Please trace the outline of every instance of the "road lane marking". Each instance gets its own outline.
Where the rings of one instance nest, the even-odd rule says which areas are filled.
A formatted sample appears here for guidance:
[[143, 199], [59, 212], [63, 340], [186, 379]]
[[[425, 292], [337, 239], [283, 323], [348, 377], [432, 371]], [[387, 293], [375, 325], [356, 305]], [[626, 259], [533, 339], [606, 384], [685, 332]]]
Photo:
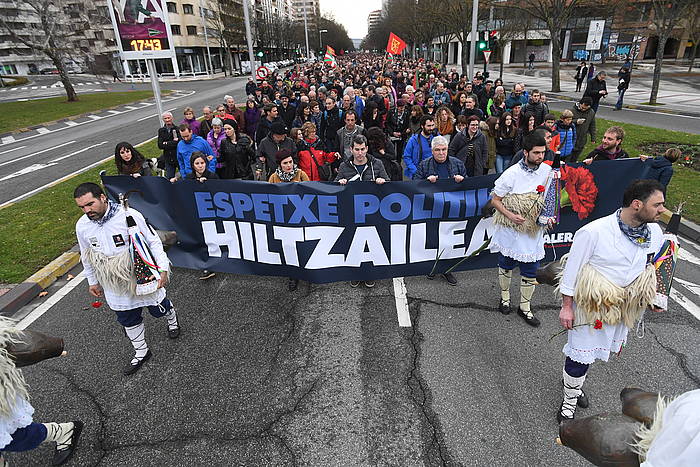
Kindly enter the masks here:
[[107, 141], [103, 141], [103, 142], [98, 143], [84, 148], [69, 154], [60, 157], [52, 160], [50, 162], [54, 163], [75, 155], [82, 153], [88, 150], [102, 145], [107, 143]]
[[393, 278], [394, 294], [396, 306], [398, 322], [400, 327], [412, 327], [407, 298], [407, 292], [403, 276], [397, 278]]
[[677, 303], [687, 311], [694, 316], [700, 321], [700, 306], [699, 306], [679, 292], [674, 288], [671, 289], [670, 297]]
[[64, 285], [44, 302], [25, 316], [20, 319], [16, 326], [19, 329], [24, 330], [53, 307], [57, 303], [75, 288], [82, 283], [85, 278], [83, 271], [81, 271], [78, 275]]
[[94, 120], [98, 120], [103, 118], [103, 117], [96, 115], [87, 115], [87, 118], [90, 118]]
[[8, 144], [12, 143], [16, 141], [14, 137], [12, 136], [5, 136], [7, 137], [2, 137], [1, 140], [2, 144]]
[[[102, 159], [97, 161], [58, 179], [32, 190], [0, 204], [0, 209], [2, 209], [44, 190], [52, 187], [81, 174], [91, 169], [114, 159], [114, 155], [110, 155]], [[157, 135], [142, 142], [135, 145], [135, 147], [139, 147], [149, 142], [157, 139]]]
[[677, 277], [674, 277], [674, 282], [676, 282], [684, 286], [689, 291], [695, 295], [700, 297], [700, 285], [685, 280]]
[[8, 180], [45, 168], [58, 164], [54, 163], [49, 163], [47, 164], [33, 164], [13, 173], [10, 174], [4, 177], [0, 178], [0, 182]]
[[688, 250], [681, 247], [680, 249], [679, 247], [679, 258], [682, 260], [687, 261], [697, 266], [700, 266], [700, 258], [697, 257], [690, 252]]
[[[137, 120], [137, 121], [141, 121], [146, 120], [155, 116], [155, 117], [159, 117], [158, 116], [157, 114], [153, 115], [150, 115]], [[176, 108], [171, 108], [173, 109], [168, 109], [163, 112], [171, 112], [174, 110], [176, 110]]]
[[73, 140], [59, 145], [53, 146], [49, 148], [17, 158], [6, 162], [0, 163], [0, 167], [7, 165], [11, 163], [17, 162], [25, 159], [31, 157], [50, 151], [76, 142], [77, 141]]
[[40, 134], [45, 134], [53, 132], [47, 128], [43, 127], [40, 127], [35, 130]]
[[68, 120], [64, 122], [67, 126], [76, 126], [80, 124], [72, 120]]
[[1, 152], [0, 151], [0, 155], [15, 151], [27, 147], [25, 146], [21, 146]]

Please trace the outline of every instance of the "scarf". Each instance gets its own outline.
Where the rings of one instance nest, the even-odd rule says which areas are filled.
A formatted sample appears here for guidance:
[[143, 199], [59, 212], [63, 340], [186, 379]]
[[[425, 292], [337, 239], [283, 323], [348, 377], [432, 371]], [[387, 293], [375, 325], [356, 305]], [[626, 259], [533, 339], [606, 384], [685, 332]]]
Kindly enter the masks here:
[[539, 166], [536, 168], [531, 168], [526, 164], [525, 159], [526, 155], [519, 161], [519, 165], [521, 169], [527, 173], [534, 173], [538, 170]]
[[283, 172], [279, 166], [276, 170], [276, 173], [279, 178], [282, 182], [290, 182], [294, 179], [297, 174], [298, 170], [298, 169], [295, 163], [294, 168], [292, 172]]
[[101, 227], [105, 225], [117, 212], [119, 208], [119, 204], [108, 199], [108, 208], [106, 212], [103, 217], [97, 220], [91, 220]]
[[597, 150], [602, 154], [609, 158], [610, 160], [614, 160], [618, 158], [622, 150], [622, 148], [618, 146], [612, 153], [608, 151], [603, 148], [602, 144], [595, 149]]
[[651, 238], [651, 231], [646, 223], [636, 227], [632, 227], [624, 223], [621, 219], [621, 209], [616, 210], [616, 216], [618, 224], [621, 230], [629, 240], [637, 246], [645, 249], [648, 248]]

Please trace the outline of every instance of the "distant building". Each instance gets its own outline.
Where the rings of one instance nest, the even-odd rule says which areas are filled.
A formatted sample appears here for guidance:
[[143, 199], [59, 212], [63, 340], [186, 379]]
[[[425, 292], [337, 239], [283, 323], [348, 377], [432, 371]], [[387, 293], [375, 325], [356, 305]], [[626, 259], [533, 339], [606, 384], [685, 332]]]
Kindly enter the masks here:
[[371, 32], [374, 28], [378, 26], [381, 20], [382, 10], [374, 10], [369, 13], [367, 21], [368, 23], [368, 33]]
[[320, 12], [320, 0], [292, 0], [291, 11], [291, 18], [292, 20], [303, 24], [304, 20], [304, 11], [306, 8], [306, 15], [307, 25], [310, 31], [318, 28], [318, 21], [321, 15]]

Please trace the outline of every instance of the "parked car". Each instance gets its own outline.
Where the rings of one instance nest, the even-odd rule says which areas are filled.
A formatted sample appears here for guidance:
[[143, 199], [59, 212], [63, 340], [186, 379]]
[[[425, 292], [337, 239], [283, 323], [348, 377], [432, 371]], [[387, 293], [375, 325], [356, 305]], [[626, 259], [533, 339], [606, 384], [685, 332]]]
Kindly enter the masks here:
[[44, 75], [51, 74], [59, 74], [59, 73], [58, 69], [54, 68], [45, 68], [40, 70], [40, 74]]

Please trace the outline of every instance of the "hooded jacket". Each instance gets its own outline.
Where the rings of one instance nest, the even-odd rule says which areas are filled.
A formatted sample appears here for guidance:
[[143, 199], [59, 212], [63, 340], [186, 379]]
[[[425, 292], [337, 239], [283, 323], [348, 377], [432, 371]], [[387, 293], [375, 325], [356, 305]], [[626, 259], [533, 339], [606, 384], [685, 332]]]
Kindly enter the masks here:
[[355, 181], [375, 181], [378, 177], [389, 181], [389, 177], [381, 161], [375, 158], [371, 155], [367, 153], [367, 162], [362, 172], [358, 172], [358, 171], [352, 160], [343, 161], [340, 166], [335, 180], [336, 182], [342, 179], [346, 179], [350, 182], [355, 177], [359, 175], [358, 179]]
[[659, 181], [665, 187], [667, 187], [673, 175], [673, 164], [663, 156], [659, 156], [645, 161], [645, 166], [648, 167], [648, 172], [645, 178]]
[[223, 140], [220, 146], [220, 161], [223, 165], [222, 170], [223, 178], [228, 179], [252, 179], [251, 162], [254, 157], [251, 140], [246, 134], [240, 134], [235, 144], [227, 138]]
[[[468, 128], [466, 128], [459, 132], [452, 138], [448, 147], [448, 156], [452, 156], [457, 158], [464, 163], [468, 176], [480, 175], [484, 173], [484, 169], [487, 167], [488, 153], [487, 141], [485, 136], [479, 129], [472, 138], [468, 133]], [[472, 151], [469, 150], [470, 146], [474, 147]]]
[[[589, 107], [585, 112], [580, 108], [580, 104], [576, 103], [572, 109], [573, 117], [573, 122], [576, 126], [577, 138], [574, 146], [576, 151], [580, 152], [587, 143], [587, 139], [586, 134], [590, 135], [590, 140], [595, 142], [596, 136], [596, 132], [595, 111]], [[584, 123], [579, 124], [576, 122], [581, 118], [585, 119]]]
[[556, 121], [556, 127], [559, 134], [560, 143], [559, 144], [559, 150], [562, 157], [566, 157], [572, 153], [574, 149], [577, 137], [576, 126], [573, 122], [568, 125], [561, 120]]

